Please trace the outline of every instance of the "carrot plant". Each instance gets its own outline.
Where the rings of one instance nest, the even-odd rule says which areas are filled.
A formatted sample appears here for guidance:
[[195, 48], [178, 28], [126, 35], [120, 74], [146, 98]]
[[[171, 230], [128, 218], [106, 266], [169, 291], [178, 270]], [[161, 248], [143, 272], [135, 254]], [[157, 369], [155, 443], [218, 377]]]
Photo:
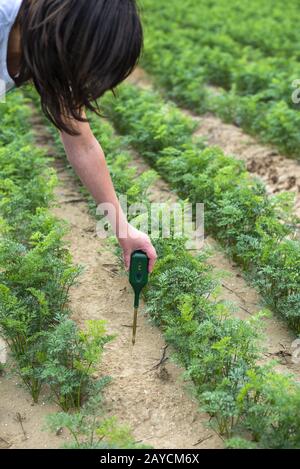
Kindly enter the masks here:
[[31, 139], [31, 130], [28, 121], [31, 115], [30, 109], [28, 105], [24, 100], [24, 96], [20, 93], [15, 93], [15, 95], [8, 97], [6, 103], [1, 103], [0, 126], [0, 132], [1, 150], [6, 145], [16, 141], [20, 135], [22, 143], [30, 143]]
[[56, 432], [60, 428], [66, 428], [70, 433], [72, 437], [72, 443], [65, 445], [65, 448], [72, 449], [141, 449], [147, 447], [136, 443], [129, 428], [124, 425], [120, 425], [114, 417], [106, 417], [103, 406], [101, 394], [97, 394], [90, 398], [82, 407], [79, 413], [67, 413], [61, 412], [47, 416], [47, 426], [51, 431]]
[[81, 405], [88, 397], [92, 393], [99, 392], [107, 380], [102, 378], [97, 383], [91, 379], [91, 375], [96, 371], [96, 367], [100, 360], [105, 344], [112, 340], [112, 336], [107, 336], [103, 321], [88, 321], [85, 330], [80, 330], [73, 321], [69, 319], [65, 319], [59, 323], [56, 327], [50, 330], [44, 335], [43, 340], [44, 345], [42, 350], [43, 362], [40, 371], [40, 377], [50, 388], [57, 404], [65, 411], [72, 409], [80, 409]]
[[246, 413], [245, 425], [248, 430], [252, 431], [254, 440], [259, 447], [265, 447], [277, 449], [288, 449], [299, 448], [300, 444], [300, 429], [299, 414], [300, 396], [299, 385], [293, 381], [292, 376], [276, 374], [268, 366], [255, 371], [249, 372], [249, 380], [241, 390], [237, 400], [239, 411]]

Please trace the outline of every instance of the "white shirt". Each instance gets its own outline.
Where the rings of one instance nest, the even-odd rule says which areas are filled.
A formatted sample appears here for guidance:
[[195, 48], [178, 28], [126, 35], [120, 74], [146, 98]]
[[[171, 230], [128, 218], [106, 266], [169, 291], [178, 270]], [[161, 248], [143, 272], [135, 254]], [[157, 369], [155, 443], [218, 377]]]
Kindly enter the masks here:
[[14, 83], [8, 72], [7, 65], [7, 56], [9, 35], [12, 28], [14, 24], [23, 0], [0, 0], [0, 100], [3, 99], [4, 95], [6, 91], [13, 87]]

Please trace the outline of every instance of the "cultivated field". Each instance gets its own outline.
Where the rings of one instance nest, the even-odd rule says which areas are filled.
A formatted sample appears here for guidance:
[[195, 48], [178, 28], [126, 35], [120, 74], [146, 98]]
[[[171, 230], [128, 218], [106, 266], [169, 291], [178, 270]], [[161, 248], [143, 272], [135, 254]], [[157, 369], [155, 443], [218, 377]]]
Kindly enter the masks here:
[[188, 250], [185, 236], [153, 239], [159, 258], [143, 299], [135, 348], [130, 345], [133, 297], [114, 237], [102, 241], [96, 236], [97, 208], [67, 162], [58, 133], [40, 113], [38, 94], [30, 87], [12, 93], [0, 110], [0, 359], [0, 448], [23, 448], [207, 448], [300, 448], [300, 304], [300, 146], [300, 119], [296, 80], [300, 79], [297, 1], [257, 0], [242, 4], [236, 0], [199, 0], [173, 1], [141, 0], [141, 10], [145, 27], [145, 50], [138, 68], [114, 95], [108, 93], [99, 103], [105, 117], [89, 115], [92, 128], [104, 150], [117, 193], [128, 196], [128, 204], [172, 203], [182, 201], [205, 204], [205, 240], [202, 249]]

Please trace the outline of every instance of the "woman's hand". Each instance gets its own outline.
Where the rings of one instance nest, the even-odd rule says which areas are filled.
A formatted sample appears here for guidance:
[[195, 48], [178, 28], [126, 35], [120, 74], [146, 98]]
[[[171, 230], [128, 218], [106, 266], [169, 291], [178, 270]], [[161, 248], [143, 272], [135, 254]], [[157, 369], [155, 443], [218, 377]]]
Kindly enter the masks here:
[[156, 251], [151, 242], [149, 236], [133, 227], [132, 225], [128, 224], [127, 231], [128, 234], [126, 238], [119, 238], [119, 243], [123, 251], [123, 255], [125, 267], [128, 272], [130, 266], [130, 262], [132, 253], [138, 250], [140, 250], [146, 253], [149, 259], [149, 272], [152, 272], [156, 261], [157, 257]]

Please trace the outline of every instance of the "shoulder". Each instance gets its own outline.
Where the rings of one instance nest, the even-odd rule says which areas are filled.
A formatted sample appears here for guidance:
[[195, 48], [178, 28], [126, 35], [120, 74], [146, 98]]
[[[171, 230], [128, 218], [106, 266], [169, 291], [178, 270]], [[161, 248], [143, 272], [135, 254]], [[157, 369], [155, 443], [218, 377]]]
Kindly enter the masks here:
[[20, 8], [22, 3], [22, 0], [0, 0], [0, 27], [6, 25], [10, 25], [14, 23], [15, 19]]

